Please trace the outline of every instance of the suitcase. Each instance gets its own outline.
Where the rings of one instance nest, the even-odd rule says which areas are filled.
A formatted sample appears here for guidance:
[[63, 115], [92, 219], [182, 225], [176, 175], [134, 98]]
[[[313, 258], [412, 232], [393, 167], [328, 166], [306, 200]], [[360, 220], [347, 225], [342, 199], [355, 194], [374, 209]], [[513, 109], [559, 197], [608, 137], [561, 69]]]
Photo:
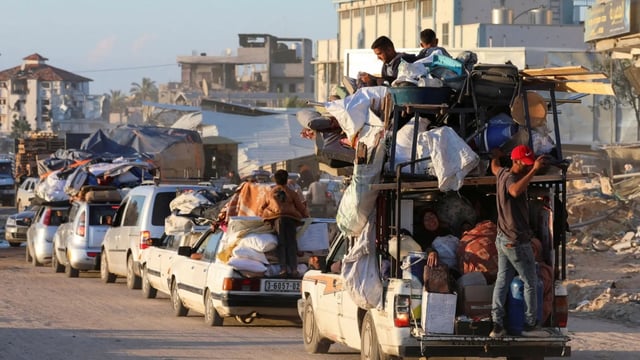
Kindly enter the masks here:
[[512, 64], [475, 64], [470, 75], [470, 79], [472, 95], [476, 106], [510, 106], [520, 91], [521, 81], [518, 68]]

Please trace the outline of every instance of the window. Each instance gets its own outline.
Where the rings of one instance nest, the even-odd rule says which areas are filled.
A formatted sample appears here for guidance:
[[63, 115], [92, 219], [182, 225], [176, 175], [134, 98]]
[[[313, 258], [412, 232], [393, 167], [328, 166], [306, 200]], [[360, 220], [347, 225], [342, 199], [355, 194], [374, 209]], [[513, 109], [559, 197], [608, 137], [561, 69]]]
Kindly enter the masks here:
[[380, 5], [376, 8], [378, 9], [378, 14], [386, 14], [387, 10], [387, 6], [385, 5]]
[[223, 234], [223, 231], [216, 231], [208, 234], [206, 236], [198, 245], [195, 250], [194, 253], [202, 255], [201, 259], [210, 262], [215, 260], [216, 253], [217, 247]]
[[442, 26], [441, 36], [440, 38], [442, 42], [441, 46], [448, 46], [450, 45], [449, 42], [450, 41], [449, 36], [449, 23], [443, 23]]
[[422, 18], [429, 18], [433, 17], [433, 0], [422, 0], [420, 3], [421, 14]]
[[123, 226], [134, 226], [139, 225], [140, 213], [142, 211], [145, 199], [145, 197], [139, 195], [137, 196], [132, 196], [128, 202], [124, 213], [124, 217], [122, 223]]
[[41, 85], [42, 88], [49, 89], [51, 86], [52, 85], [48, 82], [42, 82]]
[[171, 211], [169, 205], [169, 204], [176, 196], [176, 191], [166, 192], [156, 194], [155, 200], [152, 209], [152, 213], [151, 224], [155, 226], [164, 226], [165, 222], [165, 218], [170, 215]]
[[108, 225], [102, 221], [107, 222], [109, 217], [113, 218], [119, 206], [117, 205], [101, 205], [97, 206], [91, 206], [90, 208], [89, 225]]
[[401, 12], [403, 8], [403, 3], [396, 3], [392, 4], [392, 12]]
[[296, 93], [296, 84], [292, 83], [293, 84], [289, 84], [289, 93]]

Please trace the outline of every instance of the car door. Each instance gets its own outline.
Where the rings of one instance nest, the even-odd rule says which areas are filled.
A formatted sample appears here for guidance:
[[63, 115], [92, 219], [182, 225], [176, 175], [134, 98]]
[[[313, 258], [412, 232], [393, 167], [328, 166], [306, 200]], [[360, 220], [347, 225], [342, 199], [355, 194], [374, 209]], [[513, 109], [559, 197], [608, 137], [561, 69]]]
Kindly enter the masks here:
[[113, 242], [114, 246], [112, 250], [113, 254], [110, 259], [110, 268], [112, 272], [123, 275], [127, 275], [127, 258], [128, 252], [132, 244], [139, 246], [141, 216], [146, 198], [144, 195], [132, 195], [128, 200], [125, 208], [122, 214], [121, 224]]
[[345, 253], [348, 243], [345, 238], [341, 236], [334, 241], [337, 241], [332, 251], [327, 258], [326, 269], [318, 278], [318, 283], [325, 287], [317, 289], [317, 302], [314, 307], [314, 311], [316, 311], [316, 322], [320, 332], [332, 338], [343, 339], [339, 324], [340, 309], [342, 304], [345, 289], [344, 284], [344, 280], [340, 273], [340, 266]]
[[186, 306], [198, 312], [204, 313], [204, 290], [206, 287], [207, 273], [211, 264], [215, 258], [217, 246], [222, 235], [220, 230], [215, 232], [208, 232], [199, 242], [193, 250], [192, 254], [189, 258], [184, 257], [174, 264], [174, 268], [178, 289], [178, 294]]
[[151, 246], [144, 250], [146, 259], [147, 276], [150, 283], [153, 287], [164, 293], [169, 294], [169, 275], [170, 265], [177, 254], [177, 247], [178, 243], [177, 236], [165, 234], [160, 240], [160, 243], [156, 246]]

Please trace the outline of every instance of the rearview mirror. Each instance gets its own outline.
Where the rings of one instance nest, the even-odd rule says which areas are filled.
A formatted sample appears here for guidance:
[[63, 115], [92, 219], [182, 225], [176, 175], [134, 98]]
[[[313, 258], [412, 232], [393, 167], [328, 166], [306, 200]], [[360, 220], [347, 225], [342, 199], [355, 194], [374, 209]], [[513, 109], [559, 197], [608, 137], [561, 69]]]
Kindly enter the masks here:
[[178, 249], [178, 255], [189, 257], [190, 257], [192, 248], [188, 246], [180, 246]]

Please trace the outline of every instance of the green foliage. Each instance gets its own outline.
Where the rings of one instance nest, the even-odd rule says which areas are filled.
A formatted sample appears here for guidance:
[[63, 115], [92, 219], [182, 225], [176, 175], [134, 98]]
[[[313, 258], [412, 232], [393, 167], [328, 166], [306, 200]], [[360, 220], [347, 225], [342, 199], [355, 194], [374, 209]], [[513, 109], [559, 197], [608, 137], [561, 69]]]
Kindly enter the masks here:
[[141, 83], [137, 83], [135, 82], [131, 83], [131, 87], [130, 92], [133, 97], [133, 105], [141, 105], [142, 101], [158, 101], [158, 89], [154, 81], [149, 78], [143, 78]]
[[10, 136], [12, 138], [24, 138], [26, 134], [32, 130], [31, 126], [29, 122], [23, 119], [14, 118], [13, 122], [12, 123], [12, 128]]
[[119, 90], [110, 90], [110, 94], [108, 94], [110, 101], [110, 112], [114, 113], [123, 114], [127, 106], [127, 99], [125, 95]]

